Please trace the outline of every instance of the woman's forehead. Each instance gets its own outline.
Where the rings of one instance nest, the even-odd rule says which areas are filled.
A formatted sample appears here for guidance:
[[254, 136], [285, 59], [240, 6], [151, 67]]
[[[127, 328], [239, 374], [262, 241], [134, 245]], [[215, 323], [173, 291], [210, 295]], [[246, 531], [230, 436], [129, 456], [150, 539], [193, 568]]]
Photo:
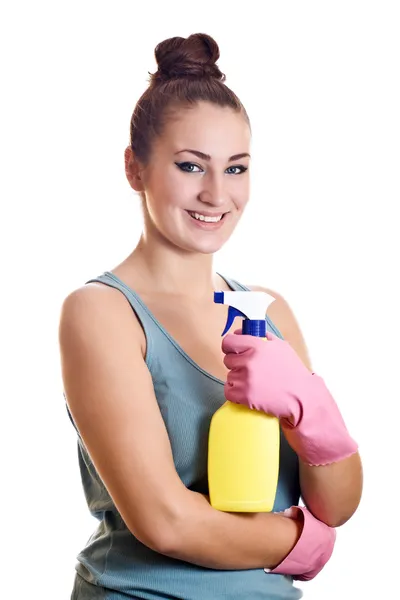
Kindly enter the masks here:
[[179, 152], [185, 149], [191, 149], [213, 156], [229, 157], [236, 154], [248, 153], [251, 139], [250, 128], [243, 114], [228, 107], [222, 107], [205, 103], [189, 109], [181, 109], [170, 119], [166, 123], [162, 133], [158, 139], [156, 145], [175, 152]]

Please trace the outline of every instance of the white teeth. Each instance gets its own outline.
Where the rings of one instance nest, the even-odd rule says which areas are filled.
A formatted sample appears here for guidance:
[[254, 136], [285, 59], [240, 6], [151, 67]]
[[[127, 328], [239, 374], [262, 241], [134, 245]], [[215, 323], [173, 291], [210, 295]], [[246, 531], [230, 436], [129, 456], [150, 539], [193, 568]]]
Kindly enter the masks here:
[[222, 215], [214, 217], [209, 216], [205, 216], [195, 212], [190, 212], [189, 214], [193, 217], [198, 220], [209, 222], [217, 222], [221, 220], [222, 216]]

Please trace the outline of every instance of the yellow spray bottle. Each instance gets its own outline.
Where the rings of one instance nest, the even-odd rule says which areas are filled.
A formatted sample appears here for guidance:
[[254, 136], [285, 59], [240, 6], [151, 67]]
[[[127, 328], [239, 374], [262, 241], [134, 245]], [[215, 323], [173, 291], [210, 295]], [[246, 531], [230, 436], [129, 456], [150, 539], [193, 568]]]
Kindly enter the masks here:
[[[278, 483], [279, 467], [280, 433], [279, 422], [277, 418], [241, 405], [226, 401], [213, 415], [209, 430], [208, 453], [208, 478], [210, 502], [215, 509], [230, 512], [272, 512]], [[268, 343], [266, 336], [266, 310], [275, 298], [264, 292], [254, 291], [233, 291], [231, 292], [214, 292], [214, 302], [229, 305], [227, 324], [221, 336], [228, 332], [236, 316], [243, 317], [242, 334], [253, 335], [263, 338]]]

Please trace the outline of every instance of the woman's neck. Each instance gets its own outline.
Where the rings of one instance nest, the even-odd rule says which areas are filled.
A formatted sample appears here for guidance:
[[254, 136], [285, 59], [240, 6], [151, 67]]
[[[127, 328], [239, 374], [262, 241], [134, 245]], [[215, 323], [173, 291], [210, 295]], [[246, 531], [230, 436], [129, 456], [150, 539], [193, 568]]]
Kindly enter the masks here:
[[221, 278], [213, 272], [213, 255], [190, 252], [185, 251], [171, 245], [146, 242], [143, 235], [138, 244], [126, 262], [140, 277], [143, 286], [154, 293], [165, 294], [172, 294], [178, 296], [191, 296], [198, 299], [210, 297], [215, 290], [221, 289]]

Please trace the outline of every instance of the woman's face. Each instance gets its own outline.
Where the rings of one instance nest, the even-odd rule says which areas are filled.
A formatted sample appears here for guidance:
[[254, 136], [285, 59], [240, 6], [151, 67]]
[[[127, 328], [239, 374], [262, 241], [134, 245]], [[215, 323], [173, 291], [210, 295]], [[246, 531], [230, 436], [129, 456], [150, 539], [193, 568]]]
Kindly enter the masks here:
[[[156, 232], [174, 245], [186, 251], [209, 254], [217, 251], [229, 238], [242, 215], [249, 198], [250, 128], [244, 116], [228, 107], [221, 107], [205, 102], [190, 108], [182, 108], [169, 119], [160, 137], [155, 140], [148, 165], [139, 173], [144, 199], [145, 221], [147, 233]], [[210, 218], [214, 221], [203, 220]]]

